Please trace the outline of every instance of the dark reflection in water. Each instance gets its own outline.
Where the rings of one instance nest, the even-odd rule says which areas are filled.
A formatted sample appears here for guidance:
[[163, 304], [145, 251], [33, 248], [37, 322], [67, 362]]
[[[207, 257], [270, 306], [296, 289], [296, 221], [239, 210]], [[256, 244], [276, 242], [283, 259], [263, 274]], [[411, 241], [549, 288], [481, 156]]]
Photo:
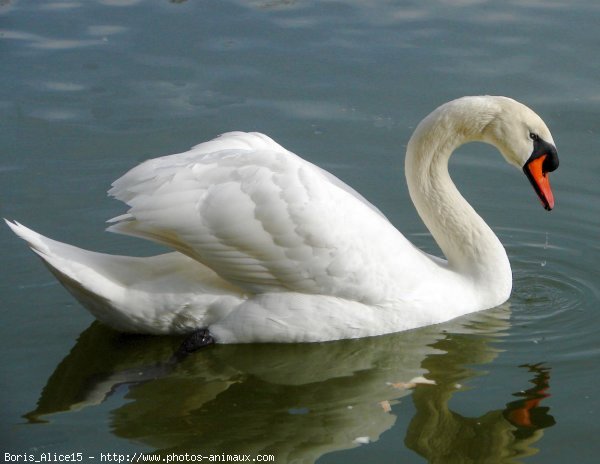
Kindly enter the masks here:
[[542, 437], [542, 428], [554, 425], [554, 420], [540, 403], [549, 394], [550, 368], [539, 365], [530, 365], [533, 387], [517, 394], [519, 399], [476, 418], [465, 417], [451, 410], [448, 403], [457, 390], [467, 394], [461, 385], [480, 373], [471, 366], [491, 363], [498, 353], [493, 343], [509, 326], [509, 308], [505, 306], [446, 324], [393, 335], [367, 339], [303, 345], [250, 345], [216, 346], [197, 353], [176, 364], [167, 363], [180, 340], [172, 338], [122, 336], [96, 323], [84, 332], [70, 353], [59, 365], [48, 381], [34, 410], [24, 416], [31, 422], [50, 421], [53, 413], [71, 411], [99, 404], [116, 391], [125, 394], [125, 401], [111, 412], [112, 431], [115, 435], [142, 443], [157, 453], [213, 453], [274, 454], [278, 462], [313, 462], [325, 454], [354, 447], [377, 440], [396, 423], [400, 398], [411, 394], [416, 411], [409, 424], [405, 440], [406, 446], [432, 462], [503, 462], [535, 453], [532, 445]]

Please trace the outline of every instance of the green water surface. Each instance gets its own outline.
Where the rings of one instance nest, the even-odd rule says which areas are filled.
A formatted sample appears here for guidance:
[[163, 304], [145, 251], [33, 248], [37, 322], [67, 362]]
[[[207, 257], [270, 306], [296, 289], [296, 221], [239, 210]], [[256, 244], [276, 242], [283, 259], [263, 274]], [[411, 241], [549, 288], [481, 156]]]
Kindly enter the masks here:
[[172, 455], [273, 455], [277, 463], [538, 463], [595, 463], [599, 454], [599, 294], [600, 157], [598, 151], [600, 111], [600, 4], [594, 0], [556, 1], [340, 1], [265, 0], [235, 1], [101, 0], [30, 1], [0, 0], [0, 213], [56, 239], [98, 251], [142, 256], [161, 251], [154, 244], [104, 233], [105, 220], [124, 212], [124, 206], [104, 195], [112, 181], [145, 158], [179, 152], [228, 130], [256, 130], [266, 133], [291, 150], [333, 172], [378, 206], [409, 239], [431, 253], [439, 252], [410, 203], [403, 176], [403, 155], [409, 136], [419, 120], [444, 101], [468, 94], [503, 94], [525, 102], [546, 120], [557, 144], [561, 165], [551, 178], [557, 206], [551, 213], [544, 211], [525, 177], [486, 145], [462, 147], [451, 161], [451, 173], [460, 190], [504, 242], [512, 263], [515, 285], [511, 299], [500, 307], [437, 326], [377, 338], [310, 345], [215, 346], [167, 369], [164, 365], [181, 338], [120, 335], [92, 320], [8, 227], [0, 226], [0, 331], [0, 453], [14, 461], [17, 454], [35, 458], [80, 452], [84, 462], [100, 462], [101, 453]]

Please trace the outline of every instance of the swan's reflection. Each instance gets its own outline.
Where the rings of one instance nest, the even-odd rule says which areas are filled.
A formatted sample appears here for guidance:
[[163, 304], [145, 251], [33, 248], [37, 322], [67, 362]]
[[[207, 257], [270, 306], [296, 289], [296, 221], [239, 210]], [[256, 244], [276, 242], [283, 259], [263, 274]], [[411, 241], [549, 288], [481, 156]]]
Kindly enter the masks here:
[[[466, 418], [450, 410], [448, 403], [455, 391], [477, 372], [466, 366], [491, 362], [499, 352], [489, 343], [508, 327], [509, 310], [506, 306], [462, 318], [446, 324], [388, 336], [317, 344], [216, 346], [195, 354], [178, 364], [156, 364], [157, 360], [168, 360], [180, 340], [167, 338], [121, 336], [95, 323], [82, 334], [76, 345], [51, 376], [35, 410], [25, 415], [31, 422], [47, 420], [49, 414], [76, 409], [100, 403], [117, 388], [126, 392], [126, 402], [112, 412], [113, 432], [118, 436], [144, 443], [160, 452], [274, 454], [278, 462], [312, 462], [329, 452], [351, 448], [368, 441], [375, 441], [395, 424], [394, 403], [411, 392], [416, 412], [410, 423], [405, 440], [406, 445], [432, 462], [496, 462], [506, 456], [513, 458], [533, 453], [531, 444], [541, 438], [541, 428], [552, 425], [553, 420], [539, 403], [548, 392], [549, 370], [541, 366], [531, 366], [534, 388], [522, 393], [523, 398], [508, 404], [505, 409], [495, 409], [478, 418]], [[433, 384], [414, 384], [419, 377]]]
[[[534, 388], [516, 393], [522, 399], [508, 403], [504, 409], [492, 409], [478, 417], [465, 417], [450, 409], [449, 402], [459, 385], [473, 375], [464, 367], [472, 363], [468, 353], [485, 351], [486, 347], [479, 346], [483, 338], [461, 335], [457, 338], [440, 340], [432, 346], [447, 351], [442, 355], [427, 356], [422, 365], [429, 370], [428, 376], [436, 381], [435, 387], [420, 385], [415, 388], [412, 397], [416, 412], [409, 425], [405, 441], [406, 446], [426, 458], [431, 463], [514, 463], [519, 458], [534, 454], [539, 450], [531, 446], [541, 438], [543, 428], [554, 425], [554, 418], [548, 414], [548, 408], [540, 406], [541, 399], [548, 396], [550, 369], [542, 365], [520, 366], [532, 372]], [[460, 345], [460, 351], [455, 350], [452, 345]], [[482, 357], [475, 362], [487, 361]]]

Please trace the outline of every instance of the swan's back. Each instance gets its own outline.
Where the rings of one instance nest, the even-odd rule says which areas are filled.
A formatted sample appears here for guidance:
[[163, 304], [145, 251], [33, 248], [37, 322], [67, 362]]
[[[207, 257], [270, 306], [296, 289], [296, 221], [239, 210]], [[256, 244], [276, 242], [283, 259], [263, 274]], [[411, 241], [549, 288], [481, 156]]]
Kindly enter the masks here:
[[[366, 303], [381, 303], [397, 292], [398, 287], [415, 288], [411, 278], [417, 279], [419, 266], [431, 264], [376, 209], [337, 178], [286, 150], [263, 134], [228, 133], [214, 140], [197, 146], [188, 152], [150, 160], [133, 169], [115, 182], [109, 193], [130, 205], [128, 213], [115, 219], [109, 230], [153, 240], [178, 250], [208, 266], [228, 281], [251, 293], [291, 291], [336, 296]], [[408, 270], [404, 275], [398, 271], [404, 267]]]

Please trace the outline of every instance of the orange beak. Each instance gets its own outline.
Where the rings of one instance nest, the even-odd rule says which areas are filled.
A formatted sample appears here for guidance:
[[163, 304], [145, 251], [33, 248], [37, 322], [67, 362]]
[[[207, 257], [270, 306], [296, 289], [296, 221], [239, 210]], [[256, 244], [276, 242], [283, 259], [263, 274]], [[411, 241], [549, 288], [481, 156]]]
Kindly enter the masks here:
[[543, 168], [544, 161], [548, 155], [544, 154], [526, 164], [524, 171], [533, 186], [545, 209], [550, 211], [554, 206], [554, 197], [550, 186], [548, 174]]

